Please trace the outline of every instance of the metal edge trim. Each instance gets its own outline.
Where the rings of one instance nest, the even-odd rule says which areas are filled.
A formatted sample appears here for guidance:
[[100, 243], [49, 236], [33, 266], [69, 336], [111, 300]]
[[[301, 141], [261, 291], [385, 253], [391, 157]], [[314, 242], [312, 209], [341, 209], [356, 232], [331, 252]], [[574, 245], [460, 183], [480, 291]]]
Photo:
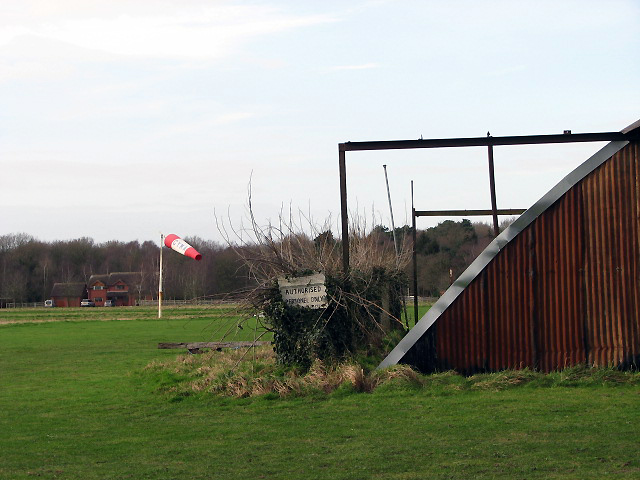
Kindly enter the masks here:
[[506, 245], [574, 186], [624, 147], [629, 144], [629, 141], [614, 141], [609, 143], [572, 171], [527, 210], [512, 224], [499, 234], [457, 279], [419, 321], [381, 362], [376, 369], [381, 369], [399, 363], [404, 356], [437, 320], [440, 316]]

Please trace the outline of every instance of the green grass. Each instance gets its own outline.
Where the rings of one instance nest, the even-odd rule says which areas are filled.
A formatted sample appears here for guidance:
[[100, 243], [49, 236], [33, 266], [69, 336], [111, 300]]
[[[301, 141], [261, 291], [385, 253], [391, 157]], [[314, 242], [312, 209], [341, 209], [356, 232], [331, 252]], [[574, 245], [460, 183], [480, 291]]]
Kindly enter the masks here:
[[[414, 308], [413, 303], [407, 303], [406, 308], [406, 312], [407, 314], [405, 318], [404, 311], [402, 315], [402, 320], [405, 325], [408, 318], [408, 325], [413, 328], [415, 320], [414, 313]], [[418, 304], [418, 321], [424, 316], [431, 306], [431, 304]]]
[[[205, 394], [185, 396], [159, 392], [161, 385], [175, 384], [174, 374], [148, 375], [144, 369], [151, 361], [168, 361], [183, 352], [156, 349], [158, 342], [212, 340], [236, 321], [233, 310], [195, 309], [166, 310], [163, 320], [154, 319], [154, 309], [123, 309], [67, 309], [0, 311], [0, 322], [38, 320], [50, 315], [60, 315], [55, 322], [0, 325], [0, 479], [58, 478], [63, 479], [291, 479], [318, 479], [583, 478], [638, 478], [640, 474], [640, 389], [636, 383], [596, 382], [589, 386], [575, 381], [569, 388], [534, 383], [504, 390], [454, 387], [466, 379], [442, 380], [453, 388], [380, 388], [372, 394], [357, 394], [346, 386], [332, 394], [283, 399], [271, 395], [250, 399], [228, 399]], [[250, 326], [229, 336], [239, 340], [253, 339], [254, 331]]]
[[[110, 308], [100, 307], [92, 308], [28, 308], [0, 310], [0, 324], [7, 323], [26, 323], [56, 321], [76, 321], [97, 320], [101, 321], [116, 320], [157, 320], [158, 311], [156, 307], [116, 307]], [[234, 306], [182, 306], [180, 307], [166, 307], [162, 308], [163, 318], [174, 320], [189, 318], [209, 319], [232, 315], [237, 318]]]

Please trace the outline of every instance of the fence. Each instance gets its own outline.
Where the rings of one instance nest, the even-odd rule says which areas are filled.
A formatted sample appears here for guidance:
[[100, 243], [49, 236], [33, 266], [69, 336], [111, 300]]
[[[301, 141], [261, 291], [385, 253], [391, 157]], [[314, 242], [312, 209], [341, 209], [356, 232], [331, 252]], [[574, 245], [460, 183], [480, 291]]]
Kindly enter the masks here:
[[[203, 299], [186, 300], [168, 299], [163, 299], [162, 304], [164, 306], [177, 306], [200, 305], [210, 305], [231, 304], [238, 303], [238, 300]], [[158, 300], [141, 300], [138, 302], [139, 306], [158, 306]]]
[[3, 303], [3, 308], [44, 308], [44, 302], [8, 302], [4, 304]]
[[[196, 300], [163, 300], [163, 306], [182, 306], [205, 305], [211, 305], [230, 304], [237, 303], [237, 301], [231, 300], [194, 299]], [[9, 309], [14, 308], [45, 308], [44, 302], [6, 302], [1, 305], [0, 308], [5, 308]], [[142, 300], [138, 302], [138, 306], [158, 306], [158, 300]]]

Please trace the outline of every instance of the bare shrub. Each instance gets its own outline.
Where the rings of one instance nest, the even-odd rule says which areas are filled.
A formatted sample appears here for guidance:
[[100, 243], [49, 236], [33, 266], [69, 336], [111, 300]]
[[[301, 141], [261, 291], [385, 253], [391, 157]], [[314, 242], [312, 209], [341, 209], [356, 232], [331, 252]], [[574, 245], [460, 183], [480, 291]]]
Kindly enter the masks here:
[[[259, 226], [253, 211], [251, 189], [249, 184], [248, 203], [248, 228], [234, 226], [230, 219], [223, 221], [216, 217], [218, 229], [242, 260], [255, 286], [245, 294], [247, 310], [262, 312], [262, 326], [273, 333], [277, 358], [283, 364], [298, 364], [308, 369], [314, 360], [335, 361], [357, 350], [380, 347], [385, 331], [380, 318], [389, 318], [392, 324], [401, 328], [401, 300], [406, 281], [404, 270], [410, 259], [410, 249], [405, 244], [397, 256], [392, 242], [377, 230], [368, 228], [363, 217], [353, 214], [350, 229], [350, 270], [347, 275], [342, 270], [342, 244], [333, 237], [330, 218], [320, 223], [299, 211], [295, 216], [290, 209], [288, 215], [282, 210], [276, 223]], [[326, 279], [328, 306], [320, 311], [287, 305], [281, 297], [277, 281], [280, 276], [293, 277], [309, 274], [315, 272], [323, 272]]]

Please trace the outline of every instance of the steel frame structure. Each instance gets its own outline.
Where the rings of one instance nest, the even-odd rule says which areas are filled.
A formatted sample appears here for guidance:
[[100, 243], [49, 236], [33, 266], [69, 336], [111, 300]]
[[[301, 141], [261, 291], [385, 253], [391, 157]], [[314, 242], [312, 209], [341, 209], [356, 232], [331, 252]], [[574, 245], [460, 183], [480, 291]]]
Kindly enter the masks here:
[[346, 152], [351, 151], [393, 150], [403, 149], [471, 147], [486, 146], [488, 150], [490, 185], [492, 210], [454, 210], [432, 211], [416, 211], [412, 204], [413, 217], [414, 247], [414, 310], [417, 317], [417, 294], [415, 264], [415, 235], [416, 229], [415, 216], [467, 216], [493, 214], [494, 232], [498, 236], [498, 229], [497, 216], [501, 214], [518, 214], [524, 211], [520, 209], [512, 209], [498, 210], [496, 205], [493, 166], [493, 146], [502, 146], [569, 143], [627, 141], [626, 132], [609, 132], [573, 134], [568, 131], [562, 134], [519, 136], [491, 137], [489, 134], [485, 137], [383, 141], [347, 142], [338, 144], [341, 206], [341, 224], [343, 271], [346, 283], [348, 283], [350, 267], [349, 262], [348, 212], [347, 197]]

